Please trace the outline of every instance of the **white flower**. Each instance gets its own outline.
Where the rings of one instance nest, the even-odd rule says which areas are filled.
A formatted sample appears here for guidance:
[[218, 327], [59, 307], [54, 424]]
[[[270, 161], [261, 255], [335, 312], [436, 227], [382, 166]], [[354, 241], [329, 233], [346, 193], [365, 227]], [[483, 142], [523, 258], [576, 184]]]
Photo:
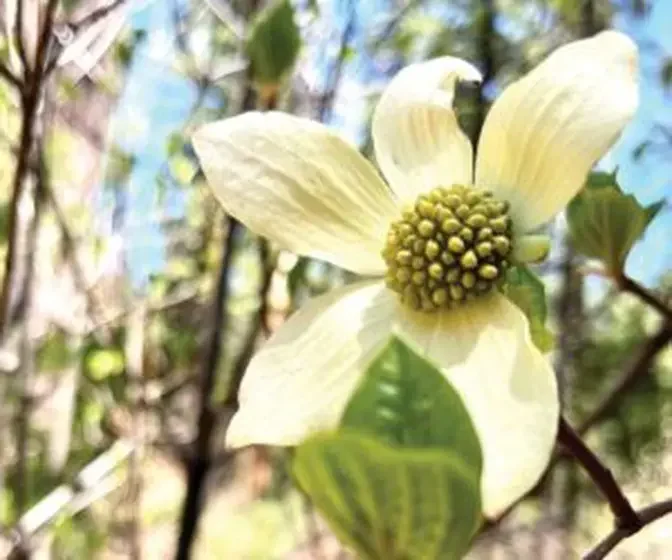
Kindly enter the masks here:
[[[204, 126], [194, 135], [194, 145], [208, 180], [224, 208], [252, 230], [297, 253], [319, 258], [370, 278], [316, 298], [291, 317], [252, 360], [240, 389], [240, 406], [227, 435], [231, 447], [257, 443], [295, 445], [313, 431], [335, 426], [366, 365], [396, 329], [437, 364], [463, 398], [480, 437], [484, 455], [482, 487], [485, 515], [495, 516], [531, 488], [545, 469], [555, 442], [559, 408], [555, 376], [545, 357], [532, 344], [525, 315], [495, 289], [460, 306], [446, 307], [444, 292], [436, 296], [440, 308], [427, 311], [413, 309], [438, 283], [427, 284], [424, 267], [418, 277], [423, 288], [414, 288], [407, 272], [399, 273], [412, 293], [404, 301], [382, 281], [391, 263], [399, 257], [401, 239], [391, 224], [400, 221], [403, 207], [440, 186], [473, 185], [490, 191], [496, 200], [508, 202], [507, 243], [547, 222], [577, 193], [594, 163], [609, 149], [637, 107], [637, 52], [632, 40], [613, 30], [560, 48], [532, 72], [503, 91], [486, 118], [472, 175], [472, 146], [459, 127], [452, 106], [455, 82], [481, 78], [475, 68], [462, 60], [446, 57], [408, 66], [393, 79], [375, 110], [372, 131], [377, 162], [390, 187], [357, 151], [321, 124], [280, 113], [250, 113]], [[494, 268], [506, 266], [502, 256]], [[450, 293], [449, 300], [463, 297]]]

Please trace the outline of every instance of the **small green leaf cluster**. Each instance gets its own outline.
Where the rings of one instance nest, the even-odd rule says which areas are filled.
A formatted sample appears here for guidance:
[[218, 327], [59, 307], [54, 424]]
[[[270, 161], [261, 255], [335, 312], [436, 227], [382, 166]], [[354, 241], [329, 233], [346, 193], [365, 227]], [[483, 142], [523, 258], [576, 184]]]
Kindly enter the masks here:
[[300, 487], [308, 494], [338, 537], [363, 559], [457, 559], [463, 557], [481, 521], [480, 483], [482, 468], [482, 453], [478, 438], [468, 413], [459, 396], [438, 369], [397, 338], [393, 338], [370, 365], [360, 385], [348, 403], [338, 431], [315, 435], [297, 448], [293, 463], [293, 473]]
[[567, 217], [570, 235], [575, 248], [587, 257], [600, 260], [605, 266], [608, 273], [616, 278], [620, 277], [628, 255], [633, 246], [643, 235], [649, 225], [664, 205], [662, 201], [646, 206], [641, 205], [634, 196], [625, 194], [620, 187], [616, 178], [616, 172], [612, 173], [596, 172], [591, 175], [584, 189], [572, 200], [567, 209]]

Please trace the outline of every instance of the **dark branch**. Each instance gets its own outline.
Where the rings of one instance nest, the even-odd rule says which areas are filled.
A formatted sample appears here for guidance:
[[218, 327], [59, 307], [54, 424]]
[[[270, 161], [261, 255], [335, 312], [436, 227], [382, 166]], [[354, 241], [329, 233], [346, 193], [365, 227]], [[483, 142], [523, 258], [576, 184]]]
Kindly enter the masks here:
[[606, 498], [615, 518], [617, 527], [636, 532], [643, 524], [618, 485], [611, 472], [587, 446], [565, 419], [561, 417], [559, 427], [558, 440], [581, 465]]
[[228, 300], [229, 276], [237, 233], [241, 227], [235, 219], [229, 218], [228, 234], [218, 272], [217, 284], [212, 303], [213, 314], [208, 347], [200, 380], [199, 395], [199, 410], [196, 439], [187, 462], [187, 488], [181, 516], [179, 536], [176, 555], [176, 560], [188, 560], [195, 536], [200, 515], [204, 487], [211, 464], [211, 437], [216, 421], [216, 413], [211, 402], [211, 395], [221, 356], [221, 348], [222, 334], [226, 327], [226, 304]]
[[4, 64], [0, 63], [0, 77], [4, 78], [9, 84], [18, 89], [21, 89], [23, 85], [22, 83]]
[[636, 528], [617, 528], [600, 542], [596, 547], [583, 556], [583, 560], [601, 560], [621, 542], [638, 532], [642, 528], [652, 523], [666, 515], [672, 513], [672, 499], [659, 502], [646, 507], [636, 512], [637, 516], [640, 521], [640, 527]]
[[23, 32], [24, 26], [24, 11], [23, 1], [19, 0], [16, 4], [15, 25], [15, 30], [14, 28], [17, 48], [24, 72], [24, 77], [28, 77], [31, 71], [31, 68], [26, 51]]
[[672, 322], [672, 309], [657, 297], [653, 293], [625, 274], [623, 274], [616, 279], [619, 287], [622, 291], [630, 293], [638, 297], [644, 302], [655, 309], [663, 315], [667, 321]]
[[477, 146], [483, 124], [484, 123], [489, 104], [485, 94], [485, 90], [495, 77], [496, 73], [496, 64], [494, 48], [494, 43], [495, 33], [494, 24], [496, 17], [496, 8], [494, 0], [480, 0], [478, 19], [478, 26], [479, 26], [477, 50], [482, 73], [482, 81], [477, 91], [475, 118], [471, 139], [473, 146]]
[[74, 33], [83, 29], [88, 28], [107, 16], [116, 9], [124, 4], [127, 0], [115, 0], [108, 4], [97, 9], [77, 20], [68, 24]]
[[232, 369], [231, 376], [227, 390], [227, 397], [223, 403], [225, 411], [229, 413], [238, 409], [238, 395], [243, 376], [254, 353], [261, 330], [266, 335], [270, 334], [266, 321], [266, 317], [268, 309], [267, 300], [269, 290], [274, 269], [268, 262], [268, 243], [264, 240], [260, 240], [259, 252], [262, 269], [262, 278], [258, 292], [260, 300], [260, 304], [246, 338], [243, 348], [239, 354]]
[[351, 3], [347, 21], [340, 38], [339, 52], [336, 59], [331, 65], [328, 72], [327, 84], [319, 100], [318, 111], [318, 117], [321, 122], [326, 123], [329, 119], [331, 115], [337, 91], [342, 77], [343, 69], [349, 46], [354, 34], [356, 13], [354, 8]]
[[34, 145], [36, 122], [44, 89], [44, 65], [48, 50], [55, 11], [59, 0], [49, 0], [46, 10], [45, 20], [38, 42], [35, 69], [29, 72], [26, 68], [27, 78], [26, 82], [27, 88], [21, 95], [22, 121], [18, 156], [12, 184], [12, 192], [9, 207], [7, 234], [8, 242], [0, 303], [0, 339], [5, 336], [11, 320], [14, 288], [25, 284], [15, 268], [18, 246], [25, 235], [21, 230], [18, 213], [19, 204], [24, 192], [25, 179], [31, 170]]
[[649, 339], [633, 362], [622, 374], [615, 384], [594, 409], [579, 425], [576, 431], [580, 434], [584, 434], [596, 424], [600, 422], [639, 379], [650, 372], [653, 363], [658, 355], [672, 340], [672, 321], [667, 321], [661, 328], [656, 335]]

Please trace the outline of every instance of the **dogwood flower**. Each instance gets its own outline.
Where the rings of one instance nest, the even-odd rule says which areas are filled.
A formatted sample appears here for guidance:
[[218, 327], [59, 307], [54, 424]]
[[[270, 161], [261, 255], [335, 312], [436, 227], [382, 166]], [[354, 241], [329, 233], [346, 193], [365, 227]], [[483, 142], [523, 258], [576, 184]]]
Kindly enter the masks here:
[[637, 51], [631, 40], [618, 32], [610, 31], [561, 47], [526, 76], [509, 86], [493, 104], [484, 124], [473, 172], [472, 146], [459, 127], [452, 105], [456, 81], [479, 81], [479, 72], [466, 61], [444, 57], [407, 66], [391, 81], [375, 109], [372, 131], [376, 160], [388, 184], [358, 151], [321, 124], [277, 112], [253, 112], [203, 126], [192, 139], [207, 179], [224, 208], [254, 231], [301, 255], [319, 258], [367, 277], [311, 300], [289, 319], [251, 361], [240, 388], [240, 408], [230, 424], [226, 442], [233, 447], [251, 444], [296, 445], [315, 431], [336, 426], [348, 400], [368, 364], [393, 332], [403, 335], [439, 367], [464, 400], [480, 439], [484, 457], [482, 491], [485, 515], [495, 516], [531, 488], [544, 470], [555, 442], [559, 411], [556, 382], [551, 365], [531, 341], [527, 319], [499, 290], [507, 267], [529, 254], [529, 233], [550, 220], [578, 192], [595, 162], [611, 147], [637, 107]]

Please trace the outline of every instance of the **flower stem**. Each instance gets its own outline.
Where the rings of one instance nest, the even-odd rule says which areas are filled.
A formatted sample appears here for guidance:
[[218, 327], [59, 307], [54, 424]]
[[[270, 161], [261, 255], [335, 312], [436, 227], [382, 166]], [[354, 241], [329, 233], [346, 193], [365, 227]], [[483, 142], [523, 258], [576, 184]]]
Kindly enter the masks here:
[[562, 416], [559, 425], [558, 440], [581, 465], [606, 498], [614, 516], [617, 528], [633, 532], [641, 528], [642, 522], [616, 481], [612, 473], [586, 445], [580, 437]]

